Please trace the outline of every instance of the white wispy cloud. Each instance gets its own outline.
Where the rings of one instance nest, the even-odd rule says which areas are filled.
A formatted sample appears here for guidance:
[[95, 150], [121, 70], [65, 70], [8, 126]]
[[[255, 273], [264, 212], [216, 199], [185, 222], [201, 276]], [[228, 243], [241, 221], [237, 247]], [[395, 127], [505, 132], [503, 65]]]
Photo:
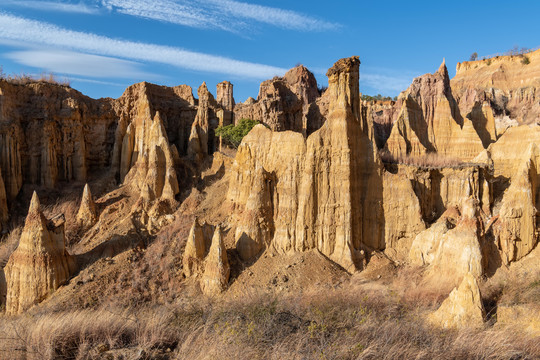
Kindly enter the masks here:
[[46, 49], [31, 49], [33, 50], [16, 51], [8, 53], [5, 56], [10, 59], [24, 65], [42, 69], [54, 73], [103, 78], [148, 78], [157, 76], [139, 70], [140, 64], [131, 61], [77, 52]]
[[219, 18], [218, 15], [213, 13], [207, 9], [204, 3], [197, 4], [193, 1], [183, 1], [161, 0], [146, 1], [136, 0], [97, 0], [98, 4], [110, 11], [132, 16], [198, 28], [217, 28], [229, 30], [229, 26], [224, 26], [225, 22], [223, 17]]
[[77, 3], [72, 3], [53, 1], [39, 1], [21, 0], [17, 1], [13, 0], [3, 0], [1, 5], [12, 7], [18, 7], [29, 8], [39, 10], [57, 12], [79, 13], [86, 14], [95, 14], [99, 13], [99, 9], [96, 7], [91, 7], [86, 4], [81, 2]]
[[242, 2], [231, 0], [206, 0], [207, 3], [218, 8], [221, 14], [225, 13], [233, 17], [243, 18], [284, 28], [289, 29], [311, 31], [320, 31], [335, 30], [341, 26], [338, 24], [329, 22], [299, 13], [294, 11]]
[[294, 11], [269, 6], [259, 5], [233, 0], [115, 0], [82, 0], [76, 3], [70, 0], [42, 1], [20, 0], [3, 0], [4, 5], [30, 8], [48, 11], [73, 12], [95, 14], [106, 10], [136, 17], [171, 23], [190, 27], [210, 29], [218, 29], [236, 32], [247, 29], [251, 23], [262, 23], [286, 29], [302, 31], [325, 31], [338, 29], [340, 25]]
[[0, 41], [17, 42], [24, 44], [38, 44], [42, 46], [49, 46], [67, 50], [72, 50], [105, 56], [109, 56], [139, 61], [145, 61], [166, 64], [181, 68], [193, 70], [211, 72], [258, 79], [265, 79], [277, 75], [281, 75], [287, 70], [278, 67], [232, 59], [225, 57], [186, 50], [180, 48], [115, 39], [94, 34], [69, 30], [50, 24], [20, 17], [0, 12]]

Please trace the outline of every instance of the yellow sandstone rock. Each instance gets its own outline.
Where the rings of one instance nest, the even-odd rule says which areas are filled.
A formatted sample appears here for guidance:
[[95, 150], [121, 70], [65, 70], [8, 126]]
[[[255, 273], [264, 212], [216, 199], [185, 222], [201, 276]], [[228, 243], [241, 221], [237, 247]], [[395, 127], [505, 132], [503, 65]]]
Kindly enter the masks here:
[[222, 240], [221, 226], [216, 226], [214, 235], [212, 239], [212, 243], [207, 256], [204, 262], [204, 272], [201, 278], [201, 288], [204, 293], [208, 295], [215, 295], [220, 293], [227, 288], [230, 274], [230, 268], [226, 250]]
[[76, 220], [80, 227], [85, 231], [90, 228], [96, 223], [98, 219], [98, 215], [96, 210], [96, 206], [95, 204], [88, 184], [86, 184], [83, 191], [83, 195], [81, 201]]
[[18, 248], [12, 253], [4, 270], [7, 283], [6, 314], [18, 314], [43, 300], [59, 287], [64, 284], [75, 270], [75, 261], [67, 252], [65, 248], [64, 225], [63, 216], [49, 221], [44, 217], [40, 209], [40, 204], [37, 194], [34, 192]]
[[428, 318], [431, 323], [442, 328], [482, 328], [486, 314], [482, 301], [481, 295], [476, 278], [471, 273], [467, 273], [458, 288], [454, 288], [447, 299], [441, 305], [438, 310], [431, 314]]

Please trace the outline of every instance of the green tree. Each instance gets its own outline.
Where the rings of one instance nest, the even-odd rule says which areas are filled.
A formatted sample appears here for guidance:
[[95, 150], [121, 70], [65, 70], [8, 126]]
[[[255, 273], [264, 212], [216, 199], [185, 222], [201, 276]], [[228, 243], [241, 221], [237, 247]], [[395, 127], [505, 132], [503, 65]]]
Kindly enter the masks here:
[[231, 145], [236, 148], [241, 144], [242, 140], [249, 132], [254, 126], [260, 123], [258, 121], [250, 119], [240, 119], [236, 126], [232, 124], [225, 126], [221, 126], [216, 129], [215, 134], [222, 137], [222, 139]]

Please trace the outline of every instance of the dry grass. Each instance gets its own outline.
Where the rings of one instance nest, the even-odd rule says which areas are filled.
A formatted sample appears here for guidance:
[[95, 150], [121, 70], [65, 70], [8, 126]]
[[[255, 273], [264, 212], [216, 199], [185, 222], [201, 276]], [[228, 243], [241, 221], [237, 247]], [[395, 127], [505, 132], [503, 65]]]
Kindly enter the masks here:
[[38, 75], [26, 74], [4, 74], [2, 69], [0, 66], [0, 80], [4, 80], [10, 83], [20, 85], [25, 85], [35, 83], [40, 83], [40, 82], [70, 87], [70, 82], [66, 79], [60, 79], [52, 73], [42, 73]]
[[187, 299], [173, 305], [120, 310], [104, 308], [94, 311], [77, 311], [30, 315], [13, 318], [3, 318], [0, 322], [0, 354], [9, 354], [12, 359], [103, 359], [108, 354], [124, 354], [124, 358], [143, 359], [395, 359], [532, 359], [540, 357], [540, 342], [515, 329], [505, 328], [488, 328], [481, 330], [445, 331], [427, 327], [422, 319], [422, 311], [414, 311], [403, 305], [400, 297], [368, 294], [358, 289], [347, 289], [324, 291], [279, 297], [268, 295], [229, 300]]
[[467, 164], [460, 160], [455, 158], [440, 155], [436, 153], [428, 153], [424, 155], [420, 156], [404, 155], [399, 156], [395, 156], [387, 151], [383, 150], [379, 152], [382, 161], [386, 163], [395, 164], [401, 164], [427, 168], [457, 167], [467, 165]]
[[0, 267], [2, 267], [7, 261], [12, 252], [17, 248], [19, 241], [20, 236], [22, 232], [23, 226], [19, 226], [12, 229], [9, 232], [0, 242]]

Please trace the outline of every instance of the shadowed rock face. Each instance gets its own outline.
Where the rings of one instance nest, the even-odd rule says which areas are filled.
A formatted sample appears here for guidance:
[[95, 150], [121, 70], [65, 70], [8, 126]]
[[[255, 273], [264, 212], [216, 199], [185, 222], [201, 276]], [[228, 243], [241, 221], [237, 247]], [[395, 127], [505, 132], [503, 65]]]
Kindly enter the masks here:
[[43, 300], [68, 280], [70, 276], [75, 270], [75, 264], [73, 258], [66, 252], [65, 245], [63, 218], [47, 221], [41, 212], [39, 200], [36, 193], [34, 192], [18, 248], [12, 253], [4, 270], [6, 275], [7, 286], [6, 307], [6, 314], [18, 314]]

